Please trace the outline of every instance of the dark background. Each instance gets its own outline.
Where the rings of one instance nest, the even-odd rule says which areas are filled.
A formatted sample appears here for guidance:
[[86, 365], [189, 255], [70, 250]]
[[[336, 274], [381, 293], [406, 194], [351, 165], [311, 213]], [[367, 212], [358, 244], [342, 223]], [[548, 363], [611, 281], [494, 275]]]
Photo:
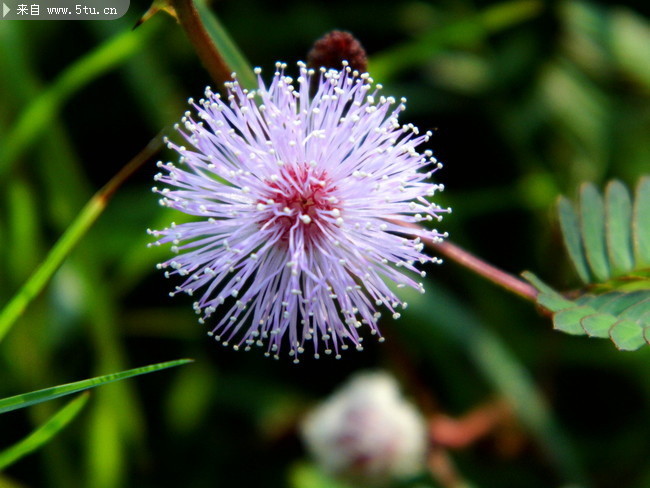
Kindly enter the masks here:
[[[502, 396], [515, 406], [517, 448], [507, 449], [508, 437], [493, 436], [451, 454], [457, 469], [474, 487], [559, 486], [650, 487], [650, 426], [646, 417], [650, 403], [648, 350], [622, 354], [608, 341], [562, 335], [529, 304], [498, 289], [450, 262], [428, 270], [427, 295], [413, 298], [399, 321], [384, 320], [387, 343], [376, 344], [368, 337], [364, 353], [350, 352], [340, 360], [272, 361], [256, 353], [236, 353], [210, 341], [194, 316], [189, 297], [168, 298], [172, 285], [153, 267], [169, 250], [146, 248], [146, 228], [162, 228], [179, 217], [163, 211], [150, 191], [156, 171], [154, 159], [121, 188], [105, 212], [38, 299], [0, 345], [0, 397], [161, 361], [192, 356], [194, 364], [98, 389], [79, 418], [44, 449], [20, 461], [0, 476], [0, 487], [290, 486], [295, 488], [340, 486], [322, 476], [309, 460], [295, 430], [302, 413], [358, 370], [383, 367], [397, 375], [409, 397], [432, 396], [436, 411], [458, 416]], [[211, 6], [251, 64], [271, 74], [275, 61], [303, 61], [313, 42], [332, 28], [352, 31], [368, 50], [371, 74], [385, 86], [385, 93], [409, 98], [403, 120], [437, 132], [428, 145], [446, 166], [435, 177], [447, 187], [439, 202], [454, 209], [438, 228], [449, 232], [453, 241], [509, 272], [531, 270], [561, 290], [580, 286], [562, 248], [553, 205], [559, 193], [574, 198], [582, 181], [602, 185], [614, 177], [633, 187], [639, 176], [650, 167], [650, 26], [642, 2], [541, 2], [307, 1], [222, 0]], [[29, 136], [0, 182], [0, 295], [2, 304], [14, 294], [88, 199], [162, 128], [169, 130], [186, 108], [185, 99], [200, 96], [210, 80], [178, 25], [162, 12], [136, 30], [131, 55], [117, 55], [112, 68], [87, 80], [69, 68], [117, 36], [126, 35], [149, 4], [137, 0], [123, 19], [107, 22], [67, 21], [0, 21], [0, 147], [15, 142], [18, 122], [22, 120]], [[20, 440], [64, 403], [51, 402], [0, 417], [0, 449]], [[438, 486], [424, 474], [412, 486]], [[51, 108], [24, 114], [35, 102]]]

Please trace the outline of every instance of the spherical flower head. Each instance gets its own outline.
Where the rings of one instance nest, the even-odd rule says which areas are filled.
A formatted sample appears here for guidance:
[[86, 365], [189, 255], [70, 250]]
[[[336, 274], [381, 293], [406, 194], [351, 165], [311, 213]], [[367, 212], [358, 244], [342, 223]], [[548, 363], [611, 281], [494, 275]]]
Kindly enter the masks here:
[[386, 483], [394, 479], [418, 474], [423, 468], [427, 450], [427, 431], [424, 419], [414, 406], [404, 399], [394, 378], [386, 373], [359, 373], [330, 398], [308, 414], [301, 426], [301, 433], [306, 445], [319, 465], [327, 472], [340, 477], [349, 478], [363, 486]]
[[[167, 186], [153, 190], [161, 195], [160, 204], [196, 217], [196, 221], [149, 232], [159, 239], [155, 244], [171, 243], [175, 257], [158, 265], [168, 277], [177, 275], [185, 279], [171, 295], [181, 292], [197, 296], [194, 307], [202, 322], [214, 318], [214, 326], [210, 334], [225, 345], [248, 349], [256, 345], [277, 358], [284, 348], [295, 360], [309, 347], [318, 358], [321, 351], [337, 356], [351, 346], [362, 349], [362, 328], [380, 336], [377, 324], [382, 306], [397, 319], [405, 306], [387, 284], [424, 290], [416, 264], [439, 261], [424, 254], [422, 239], [440, 240], [442, 236], [435, 230], [405, 228], [413, 223], [439, 220], [445, 210], [427, 200], [443, 187], [428, 180], [440, 166], [429, 151], [419, 152], [415, 149], [432, 135], [418, 133], [416, 126], [399, 124], [397, 115], [405, 108], [404, 102], [380, 95], [369, 76], [349, 69], [313, 71], [300, 62], [297, 81], [284, 74], [286, 65], [279, 63], [269, 87], [264, 84], [257, 69], [259, 88], [250, 91], [241, 88], [237, 81], [227, 83], [226, 99], [208, 89], [198, 104], [190, 100], [198, 117], [187, 111], [178, 128], [190, 147], [167, 141], [168, 147], [180, 154], [180, 165], [158, 162], [162, 171], [154, 178]], [[319, 77], [318, 91], [311, 98], [308, 90], [312, 77]]]

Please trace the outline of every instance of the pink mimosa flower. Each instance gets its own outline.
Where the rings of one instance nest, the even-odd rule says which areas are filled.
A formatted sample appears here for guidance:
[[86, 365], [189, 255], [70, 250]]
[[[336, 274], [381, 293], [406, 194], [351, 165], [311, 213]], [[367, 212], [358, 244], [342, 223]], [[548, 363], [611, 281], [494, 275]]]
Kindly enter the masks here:
[[[295, 361], [310, 343], [317, 358], [320, 351], [338, 356], [351, 345], [361, 350], [361, 328], [380, 336], [377, 324], [382, 306], [396, 318], [404, 305], [388, 285], [425, 290], [416, 277], [425, 276], [415, 265], [440, 261], [424, 254], [421, 239], [440, 240], [443, 236], [435, 230], [404, 228], [404, 224], [439, 220], [446, 211], [427, 199], [444, 187], [428, 180], [440, 166], [429, 150], [418, 152], [415, 148], [429, 139], [431, 133], [420, 134], [415, 126], [399, 124], [398, 115], [405, 107], [403, 102], [381, 95], [369, 76], [349, 69], [313, 71], [300, 62], [296, 81], [284, 73], [286, 65], [280, 63], [269, 87], [260, 78], [257, 90], [243, 90], [236, 81], [226, 84], [228, 95], [225, 100], [208, 89], [197, 105], [190, 99], [198, 118], [187, 112], [179, 128], [189, 147], [166, 143], [180, 155], [180, 165], [158, 162], [162, 172], [155, 177], [167, 187], [153, 190], [161, 195], [161, 204], [194, 216], [198, 220], [149, 232], [159, 239], [155, 244], [170, 243], [177, 256], [159, 265], [168, 275], [185, 277], [174, 293], [183, 292], [197, 297], [194, 307], [203, 322], [210, 318], [216, 322], [210, 334], [225, 345], [247, 349], [255, 345], [265, 348], [267, 354], [278, 358], [281, 349], [287, 349]], [[320, 76], [317, 92], [310, 97], [310, 80]]]

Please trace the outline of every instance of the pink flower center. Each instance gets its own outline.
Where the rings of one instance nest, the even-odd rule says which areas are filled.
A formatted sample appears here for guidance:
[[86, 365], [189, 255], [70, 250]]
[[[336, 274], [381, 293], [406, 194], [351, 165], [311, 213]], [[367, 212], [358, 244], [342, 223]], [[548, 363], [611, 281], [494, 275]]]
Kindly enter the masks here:
[[267, 191], [259, 202], [265, 206], [259, 222], [261, 228], [271, 228], [276, 232], [281, 232], [281, 241], [288, 241], [292, 229], [301, 231], [307, 241], [321, 236], [325, 227], [333, 224], [336, 220], [337, 209], [340, 205], [339, 201], [334, 195], [336, 188], [324, 169], [315, 168], [305, 162], [295, 165], [282, 165], [280, 172], [267, 181]]

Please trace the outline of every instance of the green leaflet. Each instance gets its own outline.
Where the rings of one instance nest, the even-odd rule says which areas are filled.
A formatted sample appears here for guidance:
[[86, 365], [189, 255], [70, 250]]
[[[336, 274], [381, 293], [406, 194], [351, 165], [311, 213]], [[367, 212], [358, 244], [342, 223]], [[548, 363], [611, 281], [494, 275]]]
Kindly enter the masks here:
[[579, 219], [570, 201], [564, 197], [560, 197], [557, 204], [558, 208], [559, 219], [565, 246], [579, 276], [583, 282], [587, 283], [592, 280], [582, 243], [582, 237], [580, 231], [580, 226]]
[[565, 246], [572, 262], [581, 280], [586, 284], [597, 285], [604, 290], [630, 290], [650, 288], [649, 272], [650, 264], [650, 177], [645, 176], [640, 179], [633, 202], [626, 187], [620, 181], [612, 181], [606, 186], [604, 199], [592, 184], [586, 184], [581, 187], [579, 204], [575, 207], [563, 196], [558, 201], [558, 213]]
[[606, 239], [611, 271], [613, 275], [620, 275], [628, 272], [632, 270], [634, 266], [634, 258], [632, 244], [632, 204], [630, 195], [626, 187], [620, 181], [611, 181], [606, 188]]
[[598, 192], [594, 185], [586, 184], [581, 187], [579, 204], [575, 207], [566, 197], [560, 197], [558, 204], [558, 213], [565, 245], [569, 256], [580, 278], [588, 287], [582, 294], [571, 300], [556, 291], [528, 272], [522, 274], [539, 292], [537, 303], [551, 312], [554, 328], [569, 334], [610, 339], [619, 350], [630, 351], [635, 350], [650, 342], [650, 177], [644, 175], [637, 185], [634, 202], [625, 186], [616, 180], [607, 184], [604, 199]]
[[650, 268], [650, 176], [643, 176], [637, 185], [632, 226], [633, 228], [633, 241], [634, 255], [637, 269]]
[[552, 316], [554, 328], [569, 334], [603, 338], [609, 337], [619, 350], [629, 351], [638, 349], [645, 344], [650, 344], [650, 289], [627, 292], [611, 291], [596, 295], [587, 293], [574, 300], [567, 299], [544, 283], [536, 276], [528, 271], [522, 274], [540, 293], [537, 298], [538, 304], [552, 312]]
[[611, 275], [608, 256], [606, 250], [605, 227], [605, 212], [603, 199], [593, 184], [586, 184], [582, 186], [580, 193], [580, 220], [584, 251], [591, 270], [598, 282], [606, 281]]

